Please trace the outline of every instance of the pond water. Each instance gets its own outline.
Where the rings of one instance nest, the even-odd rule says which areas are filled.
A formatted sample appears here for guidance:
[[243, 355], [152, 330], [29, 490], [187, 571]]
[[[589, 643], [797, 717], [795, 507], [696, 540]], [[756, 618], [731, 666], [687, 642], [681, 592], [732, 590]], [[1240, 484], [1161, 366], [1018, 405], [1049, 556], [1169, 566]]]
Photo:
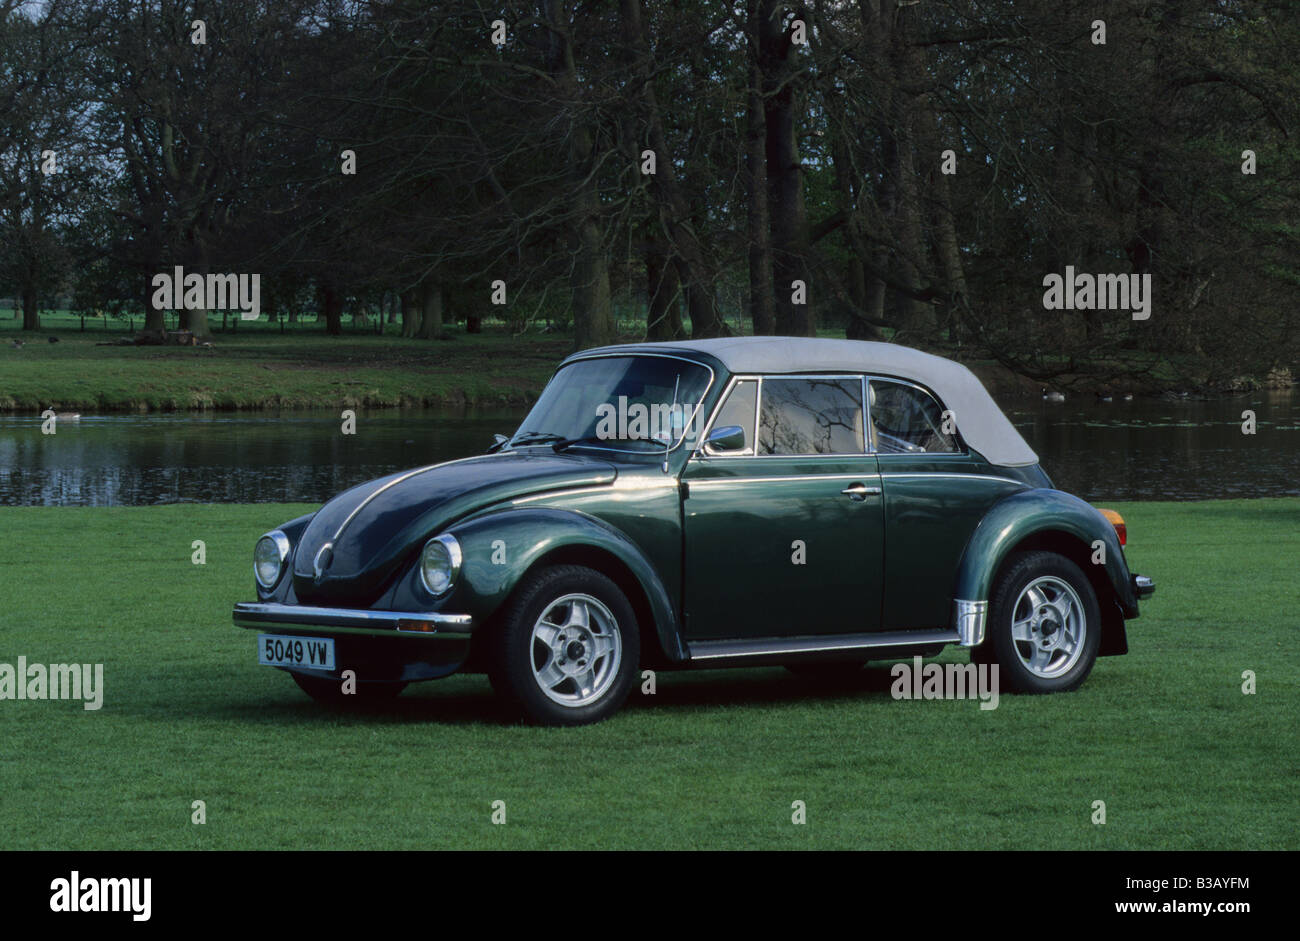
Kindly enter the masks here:
[[[495, 432], [512, 433], [526, 412], [525, 408], [487, 410], [425, 409], [358, 412], [356, 435], [342, 435], [338, 413], [318, 411], [82, 417], [79, 421], [59, 421], [56, 434], [43, 435], [39, 417], [0, 415], [0, 505], [142, 505], [182, 502], [321, 502], [349, 486], [400, 469], [483, 452]], [[1065, 402], [1058, 404], [1030, 401], [1004, 403], [1009, 416], [1037, 453], [1056, 486], [1089, 500], [1190, 499], [1300, 495], [1300, 396], [1289, 390], [1206, 401]], [[1241, 414], [1247, 408], [1257, 413], [1257, 434], [1243, 435]]]

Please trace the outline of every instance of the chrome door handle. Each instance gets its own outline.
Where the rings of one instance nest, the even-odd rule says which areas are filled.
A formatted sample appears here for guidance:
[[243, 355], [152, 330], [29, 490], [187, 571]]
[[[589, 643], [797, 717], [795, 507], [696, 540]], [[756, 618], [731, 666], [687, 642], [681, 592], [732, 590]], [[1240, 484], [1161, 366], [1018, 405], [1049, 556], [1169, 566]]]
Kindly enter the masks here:
[[881, 493], [881, 487], [877, 486], [868, 486], [859, 482], [855, 482], [848, 487], [840, 491], [842, 495], [848, 495], [852, 501], [862, 501], [869, 495], [876, 495]]

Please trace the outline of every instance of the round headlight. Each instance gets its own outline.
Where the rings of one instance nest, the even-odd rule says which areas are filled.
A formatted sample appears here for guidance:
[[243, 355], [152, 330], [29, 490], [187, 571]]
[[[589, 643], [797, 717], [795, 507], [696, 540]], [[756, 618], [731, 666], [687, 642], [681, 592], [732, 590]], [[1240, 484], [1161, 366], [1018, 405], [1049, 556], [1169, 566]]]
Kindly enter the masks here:
[[452, 587], [459, 571], [462, 557], [460, 547], [456, 539], [448, 534], [443, 534], [432, 539], [423, 547], [420, 563], [420, 575], [424, 586], [433, 596], [442, 596]]
[[263, 589], [270, 590], [278, 581], [281, 575], [284, 563], [289, 553], [290, 546], [287, 537], [278, 530], [264, 536], [257, 542], [254, 552], [254, 568], [256, 581]]

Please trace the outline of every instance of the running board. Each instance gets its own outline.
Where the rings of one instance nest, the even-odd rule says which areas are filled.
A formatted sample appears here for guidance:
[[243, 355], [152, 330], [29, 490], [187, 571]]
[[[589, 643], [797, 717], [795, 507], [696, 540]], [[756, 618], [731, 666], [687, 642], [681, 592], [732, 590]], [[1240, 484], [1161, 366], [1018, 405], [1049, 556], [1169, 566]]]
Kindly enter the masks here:
[[777, 657], [793, 655], [874, 650], [882, 648], [909, 647], [958, 643], [960, 639], [957, 630], [947, 629], [898, 631], [848, 635], [696, 641], [688, 643], [689, 662], [746, 658]]

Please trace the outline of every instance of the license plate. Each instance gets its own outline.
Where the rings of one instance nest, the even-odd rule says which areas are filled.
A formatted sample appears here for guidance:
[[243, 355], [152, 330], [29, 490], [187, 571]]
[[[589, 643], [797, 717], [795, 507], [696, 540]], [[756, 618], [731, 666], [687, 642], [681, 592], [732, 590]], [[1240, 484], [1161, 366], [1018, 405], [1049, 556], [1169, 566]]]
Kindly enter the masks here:
[[322, 638], [261, 634], [258, 637], [259, 664], [276, 666], [296, 666], [328, 671], [335, 670], [335, 660], [334, 639]]

